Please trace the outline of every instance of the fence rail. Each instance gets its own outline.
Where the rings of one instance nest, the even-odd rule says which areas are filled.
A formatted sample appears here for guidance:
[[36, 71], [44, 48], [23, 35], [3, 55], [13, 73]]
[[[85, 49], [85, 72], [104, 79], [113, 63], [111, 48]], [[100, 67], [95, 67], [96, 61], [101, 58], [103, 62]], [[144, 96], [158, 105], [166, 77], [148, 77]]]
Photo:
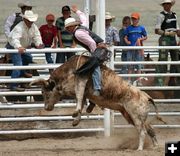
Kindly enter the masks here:
[[[104, 115], [94, 115], [82, 116], [82, 119], [91, 120], [98, 120], [96, 119], [104, 120], [104, 128], [92, 128], [62, 129], [50, 129], [44, 130], [46, 129], [23, 130], [0, 130], [0, 134], [11, 134], [44, 133], [50, 133], [73, 132], [103, 132], [108, 135], [111, 126], [110, 121], [111, 116], [109, 111], [105, 110]], [[20, 121], [40, 121], [49, 120], [47, 121], [54, 120], [72, 120], [72, 117], [68, 116], [48, 116], [44, 117], [38, 116], [31, 117], [6, 117], [0, 118], [0, 122], [7, 122], [11, 121], [15, 122]], [[56, 68], [62, 64], [34, 64], [36, 65], [24, 66], [0, 65], [0, 70], [26, 69], [40, 69], [38, 70], [51, 69]], [[27, 52], [33, 53], [33, 54], [38, 56], [43, 54], [46, 52], [58, 53], [59, 52], [83, 52], [87, 50], [80, 48], [59, 48], [55, 49], [47, 48], [45, 49], [27, 49]], [[135, 64], [153, 65], [155, 64], [162, 65], [179, 65], [180, 61], [165, 61], [157, 62], [159, 61], [137, 62], [122, 62], [114, 61], [113, 55], [111, 60], [110, 65], [114, 70], [114, 65]], [[43, 104], [35, 103], [18, 104], [10, 103], [5, 104], [0, 104], [0, 110], [25, 109], [39, 108], [43, 108], [44, 106]], [[41, 90], [26, 90], [26, 92], [17, 92], [6, 90], [0, 91], [0, 96], [10, 96], [14, 95], [15, 96], [24, 95], [28, 96], [37, 95], [41, 95]], [[148, 50], [169, 49], [180, 49], [179, 46], [172, 47], [172, 46], [163, 47], [155, 46], [145, 46], [143, 47], [111, 47], [112, 51], [116, 50], [116, 51], [124, 49], [144, 49]], [[25, 78], [11, 79], [7, 77], [0, 77], [0, 83], [10, 83], [14, 82], [23, 83], [27, 83], [32, 81], [38, 77], [29, 78]], [[139, 88], [143, 90], [180, 90], [180, 86], [166, 86], [162, 87], [154, 86], [144, 86]], [[160, 74], [151, 73], [147, 74], [139, 74], [138, 76], [148, 77], [149, 76], [175, 76], [179, 77], [180, 73], [162, 73]], [[172, 103], [179, 103], [180, 99], [155, 99], [155, 102]], [[59, 103], [55, 105], [55, 108], [60, 107], [64, 107], [69, 108], [75, 107], [76, 103]], [[180, 128], [180, 125], [154, 125], [154, 127], [163, 128]], [[161, 115], [173, 116], [175, 115], [180, 116], [180, 111], [176, 112], [160, 112]], [[17, 50], [8, 50], [4, 48], [0, 48], [0, 54], [9, 53], [17, 53]], [[122, 128], [131, 127], [130, 125], [114, 125], [113, 127], [117, 128], [118, 127]], [[134, 77], [138, 74], [129, 74], [131, 75], [124, 74], [119, 75], [125, 77], [129, 76]], [[48, 79], [48, 74], [44, 77], [39, 76], [38, 78], [43, 78]], [[154, 112], [149, 115], [155, 115]], [[113, 115], [121, 115], [115, 113]]]

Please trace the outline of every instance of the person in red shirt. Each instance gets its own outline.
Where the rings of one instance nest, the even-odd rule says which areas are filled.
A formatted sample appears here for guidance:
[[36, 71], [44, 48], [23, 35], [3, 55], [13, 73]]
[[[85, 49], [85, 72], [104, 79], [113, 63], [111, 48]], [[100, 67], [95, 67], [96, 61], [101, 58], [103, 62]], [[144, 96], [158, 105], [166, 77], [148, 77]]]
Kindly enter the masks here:
[[[49, 14], [46, 16], [46, 20], [47, 24], [40, 26], [39, 30], [40, 30], [41, 35], [44, 46], [47, 47], [56, 48], [57, 42], [57, 29], [55, 25], [54, 26], [55, 16], [53, 14]], [[47, 63], [53, 63], [53, 60], [51, 56], [51, 53], [45, 53], [45, 55]]]

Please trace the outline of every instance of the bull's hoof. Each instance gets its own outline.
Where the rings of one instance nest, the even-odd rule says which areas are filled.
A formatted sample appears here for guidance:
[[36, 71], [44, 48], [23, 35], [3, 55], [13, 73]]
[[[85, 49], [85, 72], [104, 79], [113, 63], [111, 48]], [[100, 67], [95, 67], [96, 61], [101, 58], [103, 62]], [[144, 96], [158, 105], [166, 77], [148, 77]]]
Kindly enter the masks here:
[[72, 125], [74, 127], [78, 125], [80, 121], [79, 119], [74, 119]]
[[140, 147], [136, 150], [138, 151], [142, 151], [143, 149], [144, 148]]
[[93, 110], [95, 106], [95, 104], [91, 103], [90, 104], [87, 108], [86, 111], [87, 113], [91, 113]]
[[74, 111], [74, 113], [72, 115], [73, 118], [78, 116], [80, 112], [78, 111]]

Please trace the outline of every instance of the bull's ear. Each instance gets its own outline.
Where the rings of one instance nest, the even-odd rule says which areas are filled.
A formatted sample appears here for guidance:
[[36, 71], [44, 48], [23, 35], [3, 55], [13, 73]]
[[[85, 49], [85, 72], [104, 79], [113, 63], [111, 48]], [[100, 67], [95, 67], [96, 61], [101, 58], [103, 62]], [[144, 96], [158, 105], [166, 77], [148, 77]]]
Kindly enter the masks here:
[[32, 85], [35, 85], [47, 87], [49, 83], [48, 82], [47, 80], [43, 79], [38, 79], [33, 81], [29, 84], [30, 88]]

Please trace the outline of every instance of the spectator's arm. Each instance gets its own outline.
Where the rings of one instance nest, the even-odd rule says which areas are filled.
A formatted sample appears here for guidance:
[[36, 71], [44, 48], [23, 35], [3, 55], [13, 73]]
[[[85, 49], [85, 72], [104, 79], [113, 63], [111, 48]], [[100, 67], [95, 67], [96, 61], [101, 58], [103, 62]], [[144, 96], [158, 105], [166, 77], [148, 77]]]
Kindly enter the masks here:
[[9, 37], [10, 31], [12, 30], [10, 30], [12, 25], [13, 25], [14, 22], [16, 17], [13, 15], [12, 15], [8, 17], [5, 22], [4, 27], [4, 32], [6, 37]]
[[71, 46], [71, 48], [75, 48], [76, 47], [76, 43], [73, 39], [73, 42]]
[[164, 35], [164, 31], [162, 30], [161, 29], [161, 25], [164, 20], [164, 18], [165, 18], [163, 14], [160, 14], [157, 18], [156, 24], [155, 27], [155, 34], [162, 35]]
[[38, 28], [35, 24], [31, 25], [34, 27], [34, 35], [33, 33], [34, 37], [33, 35], [33, 40], [35, 44], [36, 48], [43, 48], [44, 45], [43, 44], [42, 38], [40, 32]]
[[164, 35], [165, 32], [163, 30], [159, 29], [155, 29], [155, 34], [162, 35]]
[[180, 29], [178, 30], [177, 31], [177, 36], [180, 37]]
[[114, 32], [113, 38], [114, 42], [114, 45], [117, 46], [118, 46], [120, 42], [119, 33], [118, 35], [118, 31], [115, 27]]
[[59, 29], [57, 35], [60, 47], [63, 48], [64, 47], [62, 42], [62, 38], [61, 31]]
[[53, 39], [53, 44], [52, 42], [51, 48], [56, 48], [57, 46], [57, 42], [58, 40], [56, 35]]
[[124, 40], [127, 45], [130, 45], [131, 43], [128, 39], [127, 35], [125, 35]]
[[73, 5], [71, 9], [73, 12], [77, 14], [80, 20], [81, 24], [82, 25], [88, 27], [89, 25], [89, 21], [88, 21], [86, 16], [85, 13], [81, 12], [83, 11], [78, 10], [77, 6]]
[[58, 38], [57, 34], [57, 30], [56, 27], [55, 27], [53, 35], [54, 35], [53, 40], [53, 44], [51, 46], [52, 48], [56, 48], [57, 46]]
[[19, 47], [23, 47], [22, 46], [20, 42], [20, 38], [22, 37], [22, 30], [18, 28], [20, 27], [15, 27], [13, 30], [13, 31], [10, 32], [8, 39], [8, 41], [10, 44], [12, 46], [16, 49], [21, 48]]

